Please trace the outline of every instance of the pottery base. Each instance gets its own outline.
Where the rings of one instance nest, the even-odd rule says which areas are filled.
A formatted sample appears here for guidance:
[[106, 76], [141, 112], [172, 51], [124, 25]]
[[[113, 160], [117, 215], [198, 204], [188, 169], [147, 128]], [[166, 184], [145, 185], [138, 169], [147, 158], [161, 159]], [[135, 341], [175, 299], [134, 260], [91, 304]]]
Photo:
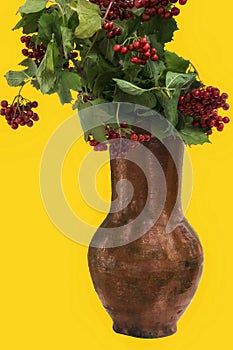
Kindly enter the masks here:
[[135, 327], [126, 327], [128, 326], [122, 327], [117, 324], [113, 324], [113, 330], [117, 333], [139, 338], [159, 338], [166, 337], [172, 335], [177, 332], [177, 328], [176, 324], [172, 324], [163, 326], [160, 327], [156, 326], [150, 330], [145, 330]]

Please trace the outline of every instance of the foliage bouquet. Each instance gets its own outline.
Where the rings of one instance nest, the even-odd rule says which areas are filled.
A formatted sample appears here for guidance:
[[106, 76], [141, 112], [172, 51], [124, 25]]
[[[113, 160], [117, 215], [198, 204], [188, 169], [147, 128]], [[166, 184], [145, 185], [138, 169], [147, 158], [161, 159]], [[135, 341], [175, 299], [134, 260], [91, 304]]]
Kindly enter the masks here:
[[[34, 110], [38, 106], [37, 102], [26, 99], [21, 95], [23, 86], [28, 83], [45, 94], [57, 93], [62, 104], [73, 103], [73, 109], [80, 109], [108, 102], [125, 102], [136, 103], [156, 111], [166, 118], [177, 130], [185, 144], [202, 144], [208, 141], [213, 129], [222, 131], [225, 123], [229, 122], [228, 116], [219, 116], [218, 109], [228, 110], [227, 93], [220, 93], [218, 88], [204, 85], [192, 63], [167, 50], [164, 46], [173, 39], [173, 34], [178, 28], [175, 18], [180, 12], [180, 7], [186, 4], [187, 0], [99, 0], [53, 0], [28, 0], [18, 11], [21, 18], [14, 28], [23, 30], [22, 43], [22, 53], [25, 59], [19, 64], [25, 68], [20, 71], [10, 71], [5, 75], [10, 86], [20, 86], [19, 94], [10, 102], [1, 100], [1, 114], [13, 130], [26, 125], [30, 127], [40, 118]], [[140, 142], [147, 141], [149, 135], [136, 135], [126, 122], [90, 128], [85, 137], [96, 150], [104, 150], [110, 138], [127, 137]], [[77, 91], [76, 97], [73, 92]]]

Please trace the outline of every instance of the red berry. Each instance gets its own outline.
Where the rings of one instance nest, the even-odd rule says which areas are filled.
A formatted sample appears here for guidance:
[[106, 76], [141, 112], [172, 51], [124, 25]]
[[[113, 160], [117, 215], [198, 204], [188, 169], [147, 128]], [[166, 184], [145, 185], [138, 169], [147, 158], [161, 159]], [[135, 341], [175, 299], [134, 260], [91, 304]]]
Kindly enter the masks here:
[[24, 43], [26, 42], [26, 37], [24, 36], [23, 35], [20, 39], [21, 42]]
[[159, 58], [157, 54], [155, 54], [151, 56], [151, 60], [154, 61], [158, 61]]
[[24, 122], [27, 123], [29, 121], [30, 117], [28, 115], [24, 114], [23, 117]]
[[150, 19], [150, 15], [145, 13], [143, 13], [142, 17], [142, 21], [149, 21]]
[[172, 17], [172, 13], [170, 11], [166, 11], [164, 14], [164, 18], [167, 19], [173, 18]]
[[192, 96], [195, 98], [200, 98], [201, 96], [201, 91], [197, 89], [193, 89], [191, 92]]
[[143, 0], [135, 0], [134, 5], [136, 8], [141, 8], [143, 6], [142, 1]]
[[11, 123], [12, 130], [13, 129], [17, 130], [16, 129], [18, 128], [18, 124], [15, 122]]
[[145, 52], [149, 50], [150, 48], [150, 44], [148, 43], [146, 43], [142, 48], [143, 51]]
[[122, 46], [120, 50], [121, 53], [123, 54], [127, 54], [129, 50], [128, 49], [126, 46]]
[[134, 45], [132, 44], [131, 43], [128, 47], [129, 50], [132, 51], [134, 50]]
[[92, 141], [89, 141], [90, 146], [96, 146], [100, 143], [99, 142], [95, 140], [90, 140]]
[[30, 120], [26, 123], [28, 127], [32, 127], [33, 126], [33, 122], [34, 121]]
[[118, 28], [114, 28], [113, 31], [113, 35], [116, 36], [120, 36], [122, 33], [122, 29], [117, 27]]
[[112, 22], [108, 22], [108, 29], [112, 29], [114, 27], [114, 23]]
[[102, 24], [102, 28], [106, 30], [109, 28], [109, 24], [110, 23], [106, 22]]
[[174, 16], [175, 16], [179, 15], [180, 11], [180, 9], [174, 6], [171, 10], [171, 14]]
[[230, 118], [226, 117], [225, 117], [221, 120], [226, 124], [230, 122]]
[[121, 50], [121, 45], [117, 44], [115, 44], [114, 47], [114, 51], [117, 52]]
[[1, 107], [6, 108], [8, 105], [8, 101], [4, 100], [2, 100], [1, 103]]
[[220, 90], [217, 88], [216, 87], [213, 91], [214, 98], [215, 97], [219, 97], [220, 93]]
[[145, 52], [144, 52], [143, 56], [146, 58], [149, 58], [151, 56], [151, 52], [149, 50]]
[[128, 123], [126, 122], [121, 122], [120, 125], [121, 128], [128, 128]]
[[37, 108], [38, 106], [38, 102], [37, 101], [33, 101], [31, 104], [32, 109], [33, 108]]
[[37, 113], [34, 113], [32, 117], [32, 118], [34, 121], [38, 121], [39, 119], [39, 117]]
[[224, 125], [225, 124], [221, 123], [217, 126], [217, 130], [221, 132], [222, 130], [223, 132], [224, 126]]
[[28, 56], [29, 54], [28, 50], [27, 49], [23, 49], [22, 52], [22, 53], [24, 56]]
[[132, 56], [130, 60], [131, 60], [131, 62], [135, 64], [139, 64], [139, 58], [136, 56]]
[[226, 93], [222, 93], [221, 98], [222, 96], [222, 99], [226, 100], [228, 98], [228, 94]]
[[114, 35], [113, 31], [109, 31], [107, 34], [107, 38], [110, 39], [114, 38]]
[[112, 139], [116, 139], [120, 138], [120, 134], [119, 133], [115, 133], [115, 131], [111, 136]]
[[21, 123], [22, 119], [19, 117], [18, 116], [15, 120], [16, 123], [19, 124]]
[[140, 43], [141, 42], [137, 41], [133, 43], [134, 48], [137, 49], [140, 47]]
[[144, 142], [145, 140], [145, 136], [143, 134], [139, 134], [138, 137], [138, 141], [140, 142]]
[[10, 108], [6, 108], [5, 111], [5, 115], [9, 115], [7, 116], [11, 115], [12, 111], [12, 108], [8, 107]]
[[[148, 43], [148, 39], [146, 37], [142, 37], [140, 40], [140, 44], [143, 45], [147, 44]], [[149, 45], [149, 47], [150, 47], [150, 46]]]
[[150, 50], [152, 55], [157, 53], [157, 52], [156, 48], [151, 48], [151, 50]]
[[229, 104], [225, 104], [221, 107], [225, 110], [228, 110], [230, 108]]
[[33, 112], [30, 110], [27, 112], [27, 116], [32, 117], [33, 116]]
[[134, 133], [130, 135], [130, 139], [133, 141], [138, 141], [138, 135]]

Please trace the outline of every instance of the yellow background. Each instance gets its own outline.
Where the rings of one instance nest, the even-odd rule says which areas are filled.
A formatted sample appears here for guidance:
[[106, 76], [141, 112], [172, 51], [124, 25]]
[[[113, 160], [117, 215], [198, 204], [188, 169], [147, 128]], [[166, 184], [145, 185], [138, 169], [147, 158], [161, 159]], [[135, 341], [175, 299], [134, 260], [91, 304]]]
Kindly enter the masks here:
[[[73, 242], [61, 234], [51, 222], [45, 211], [41, 200], [39, 182], [39, 166], [44, 147], [55, 129], [67, 118], [71, 116], [72, 112], [69, 106], [61, 107], [56, 96], [43, 96], [32, 88], [26, 88], [24, 94], [31, 98], [39, 100], [39, 112], [41, 119], [33, 129], [25, 128], [15, 131], [11, 130], [2, 118], [0, 122], [0, 193], [1, 197], [0, 244], [0, 348], [5, 350], [12, 349], [54, 349], [58, 350], [86, 349], [105, 350], [109, 349], [146, 350], [154, 349], [161, 350], [173, 349], [180, 350], [229, 348], [232, 340], [232, 266], [232, 251], [233, 247], [232, 228], [232, 171], [233, 137], [232, 124], [222, 133], [214, 133], [212, 145], [192, 147], [189, 151], [193, 165], [195, 182], [191, 203], [187, 213], [188, 219], [199, 235], [205, 251], [205, 263], [203, 276], [197, 293], [192, 303], [178, 324], [178, 333], [171, 337], [155, 340], [143, 340], [115, 334], [111, 328], [112, 322], [102, 307], [94, 291], [89, 275], [86, 256], [87, 248]], [[178, 20], [181, 31], [176, 33], [175, 40], [169, 47], [181, 55], [191, 60], [198, 69], [203, 80], [228, 92], [231, 97], [230, 101], [233, 106], [233, 73], [232, 24], [233, 2], [228, 0], [222, 2], [215, 0], [189, 0], [188, 5], [184, 6]], [[15, 11], [23, 1], [12, 0], [1, 4], [0, 34], [1, 32], [0, 98], [11, 99], [17, 90], [8, 88], [3, 76], [7, 70], [16, 68], [16, 64], [22, 60], [21, 50], [23, 45], [19, 42], [20, 31], [12, 33], [11, 29], [16, 21]], [[80, 154], [84, 154], [89, 148], [83, 144], [77, 160], [73, 155], [65, 165], [64, 184], [68, 198], [75, 196], [77, 183], [73, 181], [81, 159]], [[77, 213], [84, 211], [73, 197], [72, 205]], [[100, 177], [99, 190], [105, 193], [104, 179]], [[100, 223], [101, 217], [97, 216], [96, 224]], [[107, 170], [103, 173], [108, 177]]]

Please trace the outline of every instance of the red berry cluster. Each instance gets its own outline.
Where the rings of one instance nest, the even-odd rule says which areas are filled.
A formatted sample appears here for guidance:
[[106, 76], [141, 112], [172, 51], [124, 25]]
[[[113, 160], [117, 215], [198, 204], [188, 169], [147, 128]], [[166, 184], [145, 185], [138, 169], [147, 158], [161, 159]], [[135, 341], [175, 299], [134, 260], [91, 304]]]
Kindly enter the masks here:
[[107, 30], [107, 38], [110, 39], [115, 38], [113, 37], [120, 36], [122, 33], [122, 29], [118, 27], [114, 27], [114, 22], [110, 21], [107, 21], [103, 23], [102, 28], [106, 30]]
[[[121, 157], [119, 158], [124, 158], [129, 150], [136, 147], [141, 143], [150, 141], [150, 134], [146, 134], [126, 133], [125, 130], [129, 127], [127, 122], [120, 123], [120, 127], [116, 129], [112, 126], [108, 125], [106, 127], [106, 139], [110, 145], [111, 149], [111, 154], [112, 158]], [[89, 137], [89, 142], [90, 146], [93, 146], [95, 151], [103, 151], [107, 150], [107, 143], [101, 142], [96, 141], [90, 134]]]
[[33, 125], [33, 121], [38, 121], [39, 117], [37, 113], [36, 113], [31, 109], [39, 107], [38, 106], [38, 102], [36, 101], [31, 102], [25, 99], [21, 96], [17, 96], [17, 101], [12, 103], [13, 104], [9, 105], [8, 101], [4, 100], [1, 101], [1, 106], [0, 115], [5, 116], [6, 122], [10, 125], [12, 129], [17, 129], [19, 125], [22, 126], [27, 125], [28, 127], [32, 127]]
[[225, 93], [220, 94], [220, 89], [210, 86], [204, 88], [194, 89], [179, 98], [178, 110], [184, 115], [189, 115], [193, 117], [193, 121], [192, 125], [195, 127], [199, 127], [206, 130], [206, 132], [208, 135], [212, 134], [212, 128], [215, 127], [218, 131], [222, 131], [224, 128], [224, 123], [229, 123], [230, 119], [227, 117], [222, 117], [218, 115], [218, 109], [221, 108], [224, 110], [229, 110], [229, 105], [226, 101], [229, 96]]
[[135, 7], [139, 8], [143, 8], [144, 6], [145, 10], [142, 16], [142, 21], [148, 21], [153, 16], [158, 15], [162, 18], [169, 19], [180, 14], [180, 10], [178, 7], [174, 6], [175, 3], [179, 2], [180, 5], [185, 5], [187, 2], [187, 0], [139, 0], [135, 0], [134, 3]]
[[118, 27], [114, 27], [115, 25], [113, 21], [116, 20], [126, 20], [134, 16], [133, 12], [130, 10], [135, 7], [134, 6], [134, 0], [117, 0], [113, 1], [109, 0], [91, 0], [89, 1], [99, 6], [101, 11], [102, 17], [106, 18], [103, 24], [103, 29], [107, 30], [107, 38], [111, 39], [122, 34], [122, 29]]
[[135, 51], [139, 53], [139, 55], [133, 55], [131, 58], [131, 62], [135, 64], [144, 65], [146, 64], [149, 58], [153, 61], [157, 61], [159, 58], [157, 54], [157, 50], [155, 48], [151, 48], [151, 46], [146, 37], [143, 37], [139, 39], [141, 40], [137, 40], [127, 46], [123, 45], [115, 44], [114, 46], [114, 50], [115, 52], [119, 52], [122, 54], [127, 54], [130, 50], [131, 52]]
[[[106, 19], [111, 20], [115, 20], [119, 19], [121, 20], [128, 19], [133, 16], [131, 9], [135, 8], [134, 7], [134, 0], [88, 0], [91, 2], [99, 6], [101, 10], [102, 16], [102, 17], [106, 16]], [[107, 17], [106, 14], [106, 10], [107, 12]]]
[[42, 44], [38, 45], [34, 44], [36, 43], [32, 40], [31, 36], [23, 36], [20, 38], [21, 42], [25, 44], [26, 48], [22, 50], [22, 54], [25, 56], [34, 60], [37, 66], [39, 66], [41, 62], [42, 61], [46, 51], [46, 47]]

